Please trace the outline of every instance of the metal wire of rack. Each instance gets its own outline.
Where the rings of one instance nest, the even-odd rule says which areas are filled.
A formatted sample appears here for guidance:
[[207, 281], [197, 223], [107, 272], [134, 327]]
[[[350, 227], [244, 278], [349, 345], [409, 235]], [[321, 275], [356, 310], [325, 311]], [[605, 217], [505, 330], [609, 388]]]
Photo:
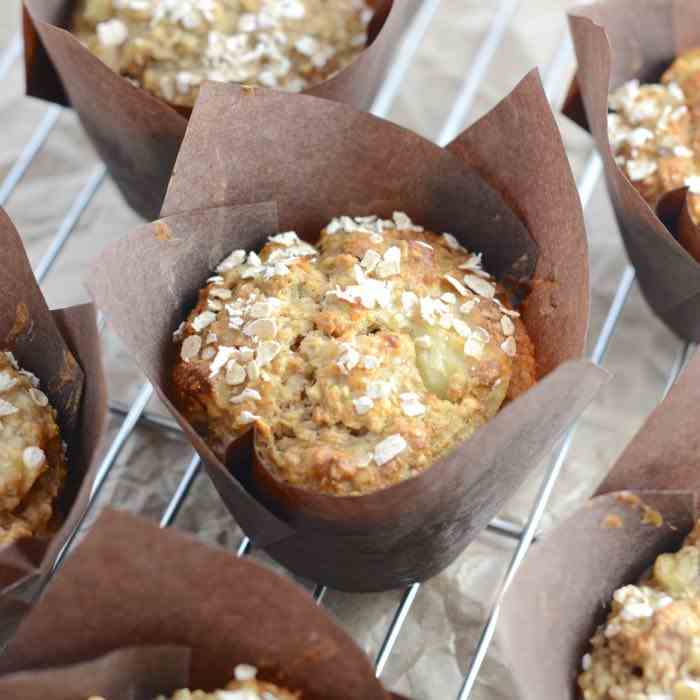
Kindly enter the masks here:
[[[512, 557], [494, 597], [494, 601], [456, 697], [460, 700], [470, 698], [495, 631], [503, 598], [535, 537], [553, 489], [572, 443], [572, 428], [547, 469], [526, 523], [522, 525], [499, 518], [494, 519], [489, 526], [493, 532], [516, 542]], [[519, 0], [499, 0], [488, 31], [475, 54], [458, 95], [439, 133], [438, 144], [445, 145], [457, 134], [469, 115], [480, 87], [519, 5]], [[110, 401], [110, 411], [123, 419], [121, 425], [103, 456], [92, 491], [88, 509], [94, 505], [117, 459], [137, 425], [141, 423], [165, 431], [182, 432], [173, 420], [145, 410], [154, 392], [150, 384], [144, 383], [130, 404]], [[439, 6], [441, 0], [422, 0], [414, 19], [407, 29], [384, 82], [373, 103], [371, 112], [378, 116], [386, 116], [399, 93], [405, 76]], [[36, 278], [41, 283], [51, 270], [59, 255], [106, 178], [105, 165], [98, 165], [75, 198], [57, 229], [46, 251], [35, 267]], [[60, 107], [49, 105], [36, 129], [0, 185], [0, 207], [4, 205], [20, 183], [32, 162], [49, 138], [62, 112]], [[598, 364], [603, 360], [635, 280], [634, 271], [628, 264], [622, 274], [606, 317], [590, 356]], [[415, 582], [403, 592], [375, 660], [375, 671], [379, 677], [384, 670], [422, 585]], [[200, 460], [195, 453], [160, 518], [160, 527], [168, 527], [173, 524], [201, 470]], [[544, 90], [554, 107], [559, 102], [558, 88], [563, 83], [562, 74], [570, 60], [572, 49], [570, 40], [564, 36], [544, 74]], [[592, 152], [577, 186], [585, 210], [602, 173], [601, 159]], [[22, 54], [22, 40], [17, 34], [0, 55], [0, 82]], [[694, 348], [687, 342], [679, 351], [668, 373], [665, 392], [669, 390]], [[82, 520], [58, 556], [46, 584], [61, 565], [82, 525]], [[236, 551], [236, 556], [245, 556], [254, 544], [244, 536]], [[327, 588], [318, 585], [313, 592], [316, 603], [321, 604]]]

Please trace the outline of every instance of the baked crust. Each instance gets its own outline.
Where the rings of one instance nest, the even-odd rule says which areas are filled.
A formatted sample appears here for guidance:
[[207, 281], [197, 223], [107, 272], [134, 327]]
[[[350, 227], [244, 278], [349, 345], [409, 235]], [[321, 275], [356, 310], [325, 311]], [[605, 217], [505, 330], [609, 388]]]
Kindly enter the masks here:
[[673, 700], [698, 700], [700, 695], [700, 555], [698, 545], [699, 521], [682, 549], [674, 553], [662, 554], [657, 558], [650, 576], [640, 584], [625, 586], [614, 593], [611, 611], [605, 623], [591, 639], [592, 650], [583, 659], [583, 671], [578, 678], [583, 700], [640, 700], [644, 698], [669, 698]]
[[203, 80], [233, 82], [300, 91], [329, 78], [350, 63], [366, 45], [368, 24], [374, 14], [364, 0], [80, 0], [73, 21], [73, 31], [83, 44], [113, 70], [173, 105], [189, 108], [193, 106]]
[[691, 190], [688, 199], [691, 216], [695, 223], [700, 222], [700, 170], [698, 162], [700, 105], [700, 50], [696, 49], [679, 56], [661, 78], [661, 84], [640, 84], [638, 80], [629, 81], [610, 95], [609, 104], [612, 113], [608, 115], [608, 135], [617, 162], [635, 187], [651, 206], [655, 207], [660, 197], [669, 191], [687, 186]]
[[54, 409], [50, 406], [46, 395], [40, 390], [37, 378], [29, 372], [20, 369], [11, 353], [0, 352], [0, 544], [8, 544], [22, 537], [47, 535], [54, 511], [54, 503], [66, 475], [64, 451]]
[[505, 291], [482, 270], [480, 256], [467, 253], [450, 234], [437, 235], [415, 225], [405, 214], [396, 213], [392, 222], [370, 217], [334, 219], [322, 232], [317, 248], [303, 242], [292, 232], [272, 236], [259, 254], [233, 251], [200, 293], [198, 304], [174, 336], [179, 351], [172, 375], [178, 405], [223, 461], [230, 444], [255, 426], [257, 451], [266, 467], [278, 480], [304, 488], [336, 495], [356, 495], [389, 487], [424, 470], [493, 416], [505, 401], [528, 389], [535, 381], [534, 351], [523, 322], [507, 303]]

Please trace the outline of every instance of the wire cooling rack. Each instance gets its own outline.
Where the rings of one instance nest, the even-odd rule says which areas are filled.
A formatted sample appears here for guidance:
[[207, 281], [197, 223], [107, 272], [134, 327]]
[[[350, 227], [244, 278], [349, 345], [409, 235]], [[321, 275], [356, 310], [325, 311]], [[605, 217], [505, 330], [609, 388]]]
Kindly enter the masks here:
[[[480, 636], [468, 662], [462, 684], [454, 696], [459, 700], [470, 698], [495, 631], [503, 598], [536, 535], [549, 500], [570, 449], [574, 432], [572, 428], [548, 465], [526, 522], [522, 525], [499, 517], [490, 522], [489, 529], [500, 536], [515, 542], [515, 549], [499, 584]], [[483, 80], [520, 4], [519, 0], [500, 0], [495, 6], [489, 29], [474, 55], [470, 69], [439, 133], [437, 141], [441, 146], [449, 143], [465, 125]], [[168, 431], [181, 431], [173, 420], [145, 410], [154, 392], [150, 384], [144, 383], [131, 403], [110, 402], [110, 409], [121, 421], [118, 431], [104, 453], [90, 497], [90, 509], [94, 505], [117, 459], [139, 423]], [[387, 115], [400, 91], [409, 68], [439, 6], [441, 0], [423, 0], [394, 55], [392, 64], [371, 108], [373, 114], [383, 117]], [[79, 223], [81, 217], [105, 181], [107, 169], [100, 164], [94, 170], [70, 206], [34, 271], [39, 284], [43, 282]], [[53, 105], [47, 107], [40, 122], [0, 185], [0, 206], [4, 206], [51, 135], [63, 109]], [[595, 363], [602, 362], [635, 282], [635, 271], [628, 264], [624, 269], [590, 356]], [[403, 592], [375, 659], [375, 670], [378, 677], [383, 673], [422, 585], [415, 582]], [[545, 91], [554, 108], [558, 107], [562, 85], [566, 84], [566, 70], [572, 59], [572, 47], [568, 36], [564, 36], [544, 73]], [[200, 459], [194, 454], [160, 519], [161, 528], [173, 524], [201, 470]], [[602, 161], [593, 149], [577, 186], [585, 210], [602, 175]], [[0, 55], [0, 84], [23, 53], [21, 36], [14, 36]], [[665, 394], [672, 385], [695, 347], [686, 342], [680, 349], [667, 373]], [[81, 522], [57, 558], [48, 580], [62, 564], [80, 528]], [[255, 544], [244, 536], [236, 550], [237, 557], [246, 555]], [[327, 588], [317, 585], [312, 593], [318, 605], [322, 603]]]

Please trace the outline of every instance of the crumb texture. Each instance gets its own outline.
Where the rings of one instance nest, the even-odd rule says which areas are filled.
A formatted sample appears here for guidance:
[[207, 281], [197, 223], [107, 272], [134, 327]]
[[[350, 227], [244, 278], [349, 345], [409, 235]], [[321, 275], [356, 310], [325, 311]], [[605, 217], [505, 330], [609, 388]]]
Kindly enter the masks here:
[[662, 77], [660, 84], [642, 84], [637, 80], [628, 81], [609, 96], [608, 135], [617, 162], [634, 186], [653, 208], [662, 195], [672, 190], [685, 187], [689, 188], [689, 210], [695, 223], [700, 223], [700, 169], [698, 165], [698, 149], [700, 145], [700, 49], [696, 49], [679, 56]]
[[192, 108], [203, 80], [231, 82], [300, 91], [329, 78], [350, 63], [367, 44], [367, 28], [374, 12], [364, 0], [79, 0], [72, 29], [83, 44], [113, 70], [173, 105]]
[[220, 264], [199, 297], [199, 303], [174, 334], [179, 353], [173, 376], [179, 406], [222, 459], [231, 443], [255, 426], [257, 450], [264, 464], [279, 481], [334, 495], [356, 495], [389, 487], [424, 470], [491, 418], [505, 401], [528, 389], [536, 380], [533, 347], [517, 311], [509, 306], [504, 289], [482, 268], [481, 256], [464, 250], [452, 235], [429, 233], [398, 211], [391, 220], [342, 216], [331, 221], [322, 232], [316, 247], [300, 240], [294, 231], [273, 235], [259, 253], [235, 250]]
[[27, 536], [45, 536], [49, 531], [54, 512], [54, 501], [66, 476], [64, 449], [57, 424], [55, 411], [40, 388], [38, 379], [31, 373], [20, 368], [12, 354], [8, 352], [0, 352], [0, 545], [5, 545]]
[[700, 576], [699, 521], [679, 552], [662, 554], [656, 559], [652, 571], [640, 584], [624, 586], [614, 593], [611, 610], [605, 624], [599, 628], [591, 641], [591, 650], [583, 658], [578, 682], [583, 700], [700, 700]]

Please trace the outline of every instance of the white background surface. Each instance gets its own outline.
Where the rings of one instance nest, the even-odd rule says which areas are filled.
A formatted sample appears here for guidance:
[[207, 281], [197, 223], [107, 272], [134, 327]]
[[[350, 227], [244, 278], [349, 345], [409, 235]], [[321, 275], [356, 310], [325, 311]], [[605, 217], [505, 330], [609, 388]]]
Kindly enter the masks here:
[[[667, 373], [682, 344], [650, 314], [635, 287], [603, 364], [615, 377], [583, 418], [544, 522], [548, 528], [583, 502], [659, 400]], [[449, 570], [422, 587], [383, 678], [389, 687], [417, 699], [454, 698], [477, 640], [494, 591], [513, 550], [510, 542], [486, 533]], [[495, 13], [496, 1], [443, 0], [390, 115], [394, 121], [435, 139]], [[67, 111], [7, 206], [36, 264], [64, 215], [98, 162], [75, 117]], [[574, 4], [563, 0], [522, 0], [487, 74], [466, 125], [496, 103], [535, 65], [545, 70], [566, 31], [565, 10]], [[178, 440], [140, 427], [122, 452], [103, 493], [102, 501], [158, 519], [191, 457], [191, 448]], [[43, 287], [52, 307], [86, 300], [80, 280], [86, 265], [105, 244], [125, 234], [138, 222], [108, 180], [92, 203]], [[590, 243], [592, 311], [590, 340], [596, 337], [624, 267], [624, 254], [601, 182], [586, 215]], [[18, 63], [0, 90], [0, 179], [5, 176], [48, 107], [23, 95], [22, 70]], [[402, 592], [377, 595], [349, 595], [330, 591], [324, 603], [373, 658], [377, 651]], [[203, 540], [236, 548], [241, 535], [204, 475], [196, 483], [176, 526], [198, 533]], [[112, 398], [131, 400], [141, 385], [141, 377], [113, 337], [105, 333], [105, 350]], [[507, 671], [494, 648], [482, 671], [474, 697], [496, 699], [513, 697]], [[592, 143], [588, 137], [563, 119], [559, 119], [575, 173], [579, 176]], [[4, 0], [0, 5], [0, 47], [6, 46], [18, 26], [19, 0]], [[510, 502], [506, 516], [525, 519], [545, 465]], [[560, 98], [573, 69], [573, 58], [559, 86]], [[112, 418], [112, 435], [119, 423]]]

